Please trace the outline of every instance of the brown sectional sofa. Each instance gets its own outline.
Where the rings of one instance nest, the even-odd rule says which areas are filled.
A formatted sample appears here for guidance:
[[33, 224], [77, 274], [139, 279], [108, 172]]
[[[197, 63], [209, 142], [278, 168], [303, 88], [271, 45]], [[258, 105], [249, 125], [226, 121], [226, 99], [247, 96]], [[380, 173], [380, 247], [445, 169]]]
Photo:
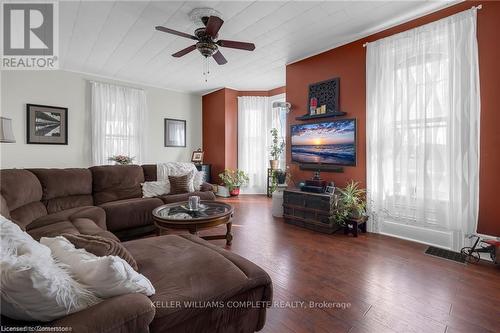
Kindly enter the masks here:
[[[272, 299], [272, 283], [266, 272], [246, 259], [218, 247], [192, 235], [169, 235], [165, 236], [142, 238], [122, 243], [137, 261], [140, 272], [150, 279], [157, 291], [151, 298], [141, 294], [130, 294], [107, 299], [92, 307], [49, 323], [30, 323], [15, 321], [2, 316], [2, 326], [36, 326], [71, 327], [73, 332], [251, 332], [262, 329], [265, 322], [266, 308]], [[102, 166], [85, 169], [35, 169], [27, 170], [13, 169], [0, 171], [0, 214], [10, 218], [35, 238], [58, 235], [63, 233], [88, 234], [117, 239], [116, 234], [151, 226], [151, 210], [165, 202], [182, 201], [187, 199], [190, 194], [172, 195], [156, 198], [141, 199], [140, 182], [156, 180], [156, 165], [143, 166]], [[195, 192], [205, 200], [215, 199], [207, 183], [201, 192]]]
[[[189, 193], [163, 196], [155, 198], [142, 198], [141, 182], [156, 180], [156, 165], [135, 165], [115, 166], [98, 166], [89, 168], [49, 169], [8, 169], [0, 171], [2, 204], [1, 211], [2, 215], [9, 216], [25, 230], [36, 237], [49, 236], [61, 227], [70, 232], [82, 232], [81, 228], [85, 227], [88, 234], [107, 234], [108, 229], [120, 238], [129, 238], [138, 234], [154, 230], [151, 213], [153, 209], [165, 203], [184, 201], [191, 195], [198, 195], [203, 200], [214, 200], [215, 196], [211, 191], [211, 185], [203, 184], [202, 191]], [[91, 225], [101, 227], [91, 231]], [[94, 222], [84, 223], [83, 218]]]

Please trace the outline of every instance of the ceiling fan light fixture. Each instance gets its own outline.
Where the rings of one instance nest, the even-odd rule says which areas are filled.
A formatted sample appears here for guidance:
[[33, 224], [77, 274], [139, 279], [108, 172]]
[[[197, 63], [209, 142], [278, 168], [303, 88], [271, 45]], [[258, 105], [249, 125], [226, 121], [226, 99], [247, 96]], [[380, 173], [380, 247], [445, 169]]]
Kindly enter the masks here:
[[203, 42], [198, 42], [196, 45], [196, 47], [201, 54], [205, 57], [211, 57], [218, 49], [217, 45], [213, 43]]
[[189, 16], [190, 20], [200, 27], [205, 27], [205, 22], [203, 22], [204, 18], [207, 18], [211, 16], [216, 16], [220, 18], [222, 18], [222, 14], [218, 11], [212, 8], [211, 8], [205, 7], [207, 8], [196, 8], [192, 10], [189, 14]]

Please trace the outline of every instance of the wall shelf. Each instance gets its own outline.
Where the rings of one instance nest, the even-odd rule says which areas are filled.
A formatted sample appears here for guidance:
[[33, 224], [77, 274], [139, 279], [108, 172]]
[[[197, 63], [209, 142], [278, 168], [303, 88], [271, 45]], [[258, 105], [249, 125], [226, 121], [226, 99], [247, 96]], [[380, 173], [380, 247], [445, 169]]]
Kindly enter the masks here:
[[346, 112], [336, 111], [332, 112], [328, 112], [323, 114], [312, 115], [308, 114], [302, 116], [296, 117], [296, 120], [306, 120], [322, 118], [337, 117], [341, 117], [346, 115]]

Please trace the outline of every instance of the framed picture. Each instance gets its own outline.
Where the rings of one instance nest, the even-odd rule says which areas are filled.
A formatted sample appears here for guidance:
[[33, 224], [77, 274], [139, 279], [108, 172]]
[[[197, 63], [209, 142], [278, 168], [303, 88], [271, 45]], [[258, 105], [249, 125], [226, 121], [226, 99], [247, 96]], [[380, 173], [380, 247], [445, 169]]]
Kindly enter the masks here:
[[326, 186], [325, 191], [325, 193], [333, 195], [335, 191], [335, 187], [333, 186]]
[[191, 161], [195, 163], [201, 163], [203, 162], [203, 158], [204, 152], [200, 149], [196, 151], [193, 151], [192, 155], [192, 159]]
[[164, 118], [164, 147], [186, 147], [186, 122], [187, 121], [183, 120]]
[[43, 105], [27, 104], [27, 144], [51, 144], [68, 145], [68, 108], [49, 106]]

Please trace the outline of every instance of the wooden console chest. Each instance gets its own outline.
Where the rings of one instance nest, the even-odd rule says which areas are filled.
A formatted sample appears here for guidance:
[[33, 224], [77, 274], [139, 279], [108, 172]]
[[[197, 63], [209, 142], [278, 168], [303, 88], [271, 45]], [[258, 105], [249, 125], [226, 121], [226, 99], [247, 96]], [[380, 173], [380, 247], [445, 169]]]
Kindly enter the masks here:
[[329, 219], [332, 213], [332, 204], [333, 196], [326, 194], [304, 192], [297, 189], [286, 189], [283, 194], [283, 200], [284, 216], [285, 222], [313, 230], [325, 233], [332, 233], [340, 229], [338, 225]]

